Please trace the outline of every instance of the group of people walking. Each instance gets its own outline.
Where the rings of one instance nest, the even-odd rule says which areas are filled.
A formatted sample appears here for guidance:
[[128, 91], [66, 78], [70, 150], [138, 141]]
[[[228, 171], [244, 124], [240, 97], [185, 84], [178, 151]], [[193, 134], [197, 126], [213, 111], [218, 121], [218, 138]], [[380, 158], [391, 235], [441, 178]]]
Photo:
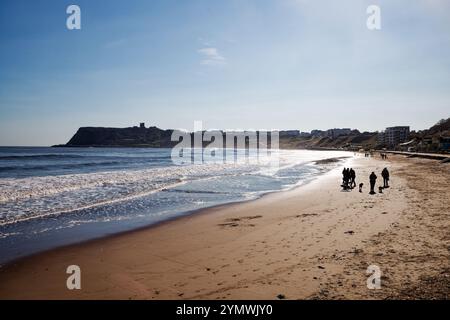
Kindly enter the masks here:
[[344, 168], [343, 173], [342, 171], [343, 177], [342, 188], [343, 186], [344, 190], [352, 189], [357, 186], [356, 185], [355, 178], [356, 180], [356, 172], [352, 169], [354, 168]]
[[[343, 178], [342, 185], [341, 185], [344, 190], [348, 190], [353, 189], [356, 185], [356, 172], [351, 168], [345, 168], [342, 172]], [[384, 188], [389, 188], [389, 172], [387, 168], [384, 168], [381, 173], [383, 180], [383, 186], [379, 186], [379, 193], [383, 193], [382, 192]], [[377, 177], [376, 172], [372, 172], [369, 177], [370, 187], [370, 194], [375, 194], [375, 188]], [[362, 192], [363, 183], [359, 183], [359, 192]]]

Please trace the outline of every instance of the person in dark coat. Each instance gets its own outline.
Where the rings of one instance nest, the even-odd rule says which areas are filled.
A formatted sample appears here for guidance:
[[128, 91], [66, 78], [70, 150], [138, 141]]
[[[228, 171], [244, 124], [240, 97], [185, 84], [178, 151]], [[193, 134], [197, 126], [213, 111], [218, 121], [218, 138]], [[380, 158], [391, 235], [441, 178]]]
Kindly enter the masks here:
[[350, 182], [350, 187], [352, 188], [356, 187], [356, 181], [355, 183], [356, 175], [356, 174], [352, 167], [349, 172]]
[[345, 190], [347, 189], [348, 185], [348, 175], [347, 168], [344, 168], [342, 172], [343, 177], [342, 186], [344, 189]]
[[389, 183], [389, 172], [387, 168], [384, 168], [382, 171], [383, 183], [383, 187], [385, 188], [389, 188], [388, 181]]
[[375, 188], [376, 181], [377, 177], [374, 172], [372, 172], [369, 178], [370, 182], [370, 194], [375, 194], [374, 188]]

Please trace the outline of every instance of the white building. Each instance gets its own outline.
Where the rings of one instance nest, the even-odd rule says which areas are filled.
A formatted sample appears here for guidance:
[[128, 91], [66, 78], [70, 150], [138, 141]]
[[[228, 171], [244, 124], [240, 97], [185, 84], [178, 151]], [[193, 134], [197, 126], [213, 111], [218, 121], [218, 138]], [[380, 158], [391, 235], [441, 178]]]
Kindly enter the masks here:
[[407, 141], [409, 137], [410, 130], [410, 126], [396, 126], [394, 127], [388, 127], [384, 132], [384, 144], [390, 147], [394, 147], [399, 144]]
[[340, 128], [342, 129], [334, 128], [336, 129], [331, 129], [327, 130], [327, 137], [334, 139], [340, 136], [344, 135], [348, 135], [351, 133], [351, 129], [349, 128]]

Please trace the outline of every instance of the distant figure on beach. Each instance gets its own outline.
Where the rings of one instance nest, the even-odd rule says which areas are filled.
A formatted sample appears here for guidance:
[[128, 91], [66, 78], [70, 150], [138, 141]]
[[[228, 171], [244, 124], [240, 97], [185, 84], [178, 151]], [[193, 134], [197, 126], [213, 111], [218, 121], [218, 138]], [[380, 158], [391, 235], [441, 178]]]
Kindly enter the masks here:
[[383, 187], [379, 186], [379, 193], [383, 193]]
[[355, 183], [356, 175], [356, 174], [352, 167], [349, 172], [350, 184], [350, 188], [352, 188], [352, 190], [355, 186], [356, 188], [356, 181]]
[[359, 186], [359, 192], [362, 193], [362, 189], [364, 184], [362, 183], [360, 183]]
[[385, 168], [382, 170], [383, 184], [383, 188], [389, 188], [388, 181], [389, 183], [389, 172], [387, 168]]
[[372, 172], [369, 178], [370, 182], [370, 194], [375, 194], [375, 191], [374, 190], [377, 177], [374, 172]]
[[344, 168], [342, 172], [343, 178], [342, 186], [344, 190], [347, 190], [348, 189], [349, 177], [349, 170], [348, 168]]

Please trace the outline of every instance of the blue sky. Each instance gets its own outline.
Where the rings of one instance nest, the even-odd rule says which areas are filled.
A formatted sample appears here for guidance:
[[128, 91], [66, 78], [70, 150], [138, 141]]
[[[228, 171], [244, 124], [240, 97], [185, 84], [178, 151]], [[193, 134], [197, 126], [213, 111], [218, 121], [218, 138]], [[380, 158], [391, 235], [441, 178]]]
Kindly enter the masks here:
[[[442, 0], [393, 1], [273, 0], [152, 0], [38, 1], [2, 0], [0, 4], [0, 145], [48, 145], [67, 142], [79, 126], [102, 126], [123, 127], [135, 125], [142, 121], [159, 127], [193, 129], [193, 120], [202, 120], [206, 128], [237, 129], [299, 129], [303, 131], [336, 127], [348, 127], [374, 131], [392, 125], [411, 125], [412, 129], [428, 128], [440, 119], [450, 117], [450, 1]], [[370, 32], [366, 26], [366, 9], [371, 3], [381, 7], [382, 30]], [[70, 31], [66, 27], [66, 7], [74, 3], [81, 7], [82, 30]]]

